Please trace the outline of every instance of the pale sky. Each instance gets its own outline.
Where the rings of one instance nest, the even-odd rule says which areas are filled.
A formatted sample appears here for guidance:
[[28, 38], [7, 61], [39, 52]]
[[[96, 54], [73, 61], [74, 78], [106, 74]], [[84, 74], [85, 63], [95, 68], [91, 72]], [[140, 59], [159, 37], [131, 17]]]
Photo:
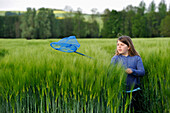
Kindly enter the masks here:
[[[11, 10], [18, 11], [26, 11], [27, 6], [28, 7], [35, 8], [36, 10], [42, 7], [49, 8], [60, 9], [64, 9], [66, 5], [67, 6], [69, 6], [74, 10], [72, 11], [77, 11], [78, 8], [81, 8], [83, 13], [87, 13], [90, 14], [92, 8], [96, 8], [98, 13], [103, 13], [103, 11], [107, 8], [110, 10], [114, 9], [115, 10], [120, 11], [124, 9], [122, 8], [126, 8], [126, 6], [130, 5], [135, 6], [139, 6], [139, 4], [142, 0], [0, 0], [0, 11], [7, 11]], [[145, 2], [146, 6], [147, 9], [149, 5], [149, 4], [154, 0], [143, 0]], [[169, 9], [170, 0], [165, 0], [165, 2], [167, 5], [167, 9]], [[154, 1], [157, 7], [161, 0], [155, 0]]]

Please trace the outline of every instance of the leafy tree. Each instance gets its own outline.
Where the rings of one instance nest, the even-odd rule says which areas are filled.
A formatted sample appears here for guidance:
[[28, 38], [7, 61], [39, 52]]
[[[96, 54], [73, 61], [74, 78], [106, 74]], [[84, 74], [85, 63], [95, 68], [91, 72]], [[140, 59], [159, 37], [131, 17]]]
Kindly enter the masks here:
[[20, 38], [21, 36], [21, 31], [20, 27], [21, 23], [21, 18], [20, 20], [21, 16], [16, 16], [16, 18], [14, 24], [15, 36], [13, 37]]
[[126, 15], [125, 19], [126, 17], [125, 26], [125, 34], [131, 37], [134, 37], [132, 31], [133, 18], [134, 18], [137, 12], [137, 8], [132, 6], [133, 5], [128, 5], [130, 6], [127, 6], [125, 10], [126, 11]]
[[4, 35], [4, 28], [3, 30], [4, 22], [4, 17], [2, 16], [0, 16], [0, 37], [2, 38]]
[[19, 17], [15, 15], [16, 16], [6, 16], [4, 17], [3, 26], [3, 37], [11, 38], [15, 38], [16, 36], [16, 27], [15, 29], [16, 26], [15, 25], [18, 20], [19, 22]]
[[50, 11], [48, 10], [50, 9], [41, 8], [38, 10], [38, 14], [36, 16], [35, 27], [37, 28], [38, 38], [45, 39], [45, 38], [49, 38], [51, 35], [51, 25], [49, 17], [49, 15], [48, 15]]
[[[158, 18], [158, 22], [159, 26], [158, 27], [160, 28], [161, 23], [162, 19], [164, 19], [166, 15], [167, 9], [167, 7], [165, 3], [165, 0], [161, 0], [161, 2], [159, 4], [158, 9], [158, 13], [159, 17]], [[161, 31], [160, 30], [160, 29], [158, 29], [159, 35]]]
[[80, 8], [79, 8], [75, 14], [74, 19], [74, 27], [73, 34], [80, 38], [81, 37], [86, 37], [87, 33], [86, 35], [86, 25], [85, 27], [86, 23], [85, 25], [85, 19], [83, 15], [82, 16], [82, 12]]
[[169, 28], [170, 24], [170, 15], [167, 15], [161, 22], [161, 27], [160, 28], [162, 37], [163, 36], [165, 36], [170, 37], [170, 26]]
[[158, 30], [160, 26], [159, 27], [159, 22], [158, 21], [159, 17], [158, 13], [156, 13], [155, 9], [156, 11], [156, 6], [153, 0], [149, 6], [148, 11], [147, 15], [146, 13], [147, 19], [147, 24], [146, 24], [148, 29], [148, 33], [147, 33], [149, 37], [152, 37], [159, 36], [159, 34]]
[[125, 24], [126, 26], [126, 12], [127, 11], [123, 10], [121, 12], [121, 22], [122, 26], [121, 27], [121, 31], [119, 33], [121, 34], [125, 34], [126, 29]]
[[11, 16], [0, 16], [0, 38], [13, 38], [20, 37], [20, 27], [19, 29], [20, 24], [20, 20], [18, 15], [15, 15]]
[[56, 37], [64, 37], [63, 32], [62, 34], [63, 30], [62, 28], [63, 22], [64, 21], [60, 19], [56, 19], [55, 21], [56, 29], [55, 28], [56, 32]]
[[23, 15], [22, 14], [21, 21], [21, 26], [20, 27], [22, 31], [21, 36], [21, 37], [29, 39], [32, 39], [37, 37], [36, 31], [35, 24], [36, 10], [35, 9], [27, 8], [27, 12]]
[[50, 27], [51, 31], [50, 30], [51, 34], [51, 37], [56, 37], [57, 35], [57, 30], [56, 32], [57, 26], [57, 24], [55, 20], [56, 20], [55, 15], [56, 14], [54, 14], [52, 9], [47, 9], [48, 11], [48, 15], [47, 13], [48, 17], [48, 18], [50, 22], [48, 23], [50, 23]]
[[147, 30], [146, 21], [146, 17], [144, 16], [140, 16], [142, 15], [138, 14], [134, 17], [133, 22], [132, 29], [132, 33], [134, 37], [147, 37]]
[[117, 37], [118, 34], [123, 32], [122, 29], [123, 29], [122, 22], [123, 22], [122, 19], [122, 13], [120, 12], [115, 11], [117, 10], [112, 10], [111, 12], [111, 16], [110, 21], [112, 26], [111, 33], [112, 31], [112, 36], [115, 37]]
[[148, 11], [149, 12], [155, 12], [156, 10], [156, 5], [154, 1], [152, 1], [149, 6]]
[[111, 12], [108, 10], [106, 10], [106, 12], [105, 16], [103, 20], [104, 21], [104, 25], [102, 31], [102, 36], [111, 38], [112, 37], [117, 37], [117, 36], [119, 33], [124, 34], [125, 32], [125, 22], [126, 18], [125, 15], [125, 11], [121, 11], [119, 12], [115, 10], [112, 10]]
[[147, 30], [146, 23], [147, 19], [144, 14], [145, 10], [146, 10], [145, 6], [146, 6], [144, 2], [142, 1], [139, 5], [137, 12], [137, 13], [134, 18], [133, 20], [132, 29], [132, 33], [134, 37], [146, 37], [147, 35]]
[[91, 11], [92, 12], [91, 17], [91, 21], [93, 22], [94, 21], [97, 14], [97, 9], [96, 8], [92, 8]]
[[72, 16], [73, 15], [71, 11], [70, 13], [66, 13], [64, 14], [64, 18], [62, 22], [62, 28], [63, 28], [62, 32], [63, 36], [68, 36], [73, 35], [74, 25], [75, 27], [74, 22], [74, 20]]
[[146, 9], [146, 5], [144, 1], [141, 1], [137, 10], [137, 13], [141, 15], [142, 16], [144, 16]]
[[94, 8], [91, 10], [92, 12], [91, 16], [90, 21], [86, 22], [86, 29], [87, 37], [97, 38], [99, 35], [99, 25], [97, 21], [96, 22], [96, 17], [99, 16], [95, 13], [97, 13], [97, 9], [95, 8]]
[[87, 37], [90, 38], [97, 38], [99, 35], [99, 25], [95, 19], [93, 22], [88, 22], [86, 23], [86, 27]]
[[112, 34], [112, 30], [111, 32], [112, 27], [109, 20], [110, 18], [111, 13], [109, 9], [105, 9], [103, 16], [103, 22], [104, 24], [102, 29], [101, 32], [102, 37], [113, 37]]
[[165, 3], [165, 0], [161, 0], [161, 2], [159, 4], [158, 8], [159, 12], [158, 10], [159, 14], [161, 20], [162, 19], [166, 16], [167, 7]]

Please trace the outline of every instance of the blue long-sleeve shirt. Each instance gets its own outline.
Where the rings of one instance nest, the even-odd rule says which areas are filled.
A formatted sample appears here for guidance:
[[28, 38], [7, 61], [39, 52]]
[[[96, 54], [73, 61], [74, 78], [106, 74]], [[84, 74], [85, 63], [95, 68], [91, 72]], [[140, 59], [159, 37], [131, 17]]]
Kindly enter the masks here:
[[140, 80], [139, 76], [140, 77], [141, 77], [145, 75], [145, 71], [142, 61], [141, 57], [136, 55], [137, 56], [126, 56], [120, 55], [116, 55], [112, 57], [111, 62], [111, 63], [115, 64], [117, 63], [121, 63], [124, 67], [125, 69], [129, 68], [133, 71], [132, 74], [128, 74], [126, 80], [126, 91], [132, 90], [131, 89], [131, 88], [134, 84], [134, 88], [132, 89], [136, 89], [139, 88]]

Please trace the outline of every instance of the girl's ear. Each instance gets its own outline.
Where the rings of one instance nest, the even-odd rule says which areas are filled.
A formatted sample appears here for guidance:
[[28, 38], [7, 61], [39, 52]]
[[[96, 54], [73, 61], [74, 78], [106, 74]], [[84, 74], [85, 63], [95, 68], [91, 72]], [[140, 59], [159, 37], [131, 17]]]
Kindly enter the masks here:
[[131, 47], [128, 47], [128, 51], [130, 48]]

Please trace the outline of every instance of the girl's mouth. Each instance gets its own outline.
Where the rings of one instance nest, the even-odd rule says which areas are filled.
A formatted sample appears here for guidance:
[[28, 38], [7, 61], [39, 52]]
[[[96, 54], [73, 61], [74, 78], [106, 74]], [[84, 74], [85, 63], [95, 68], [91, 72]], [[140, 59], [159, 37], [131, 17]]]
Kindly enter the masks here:
[[122, 51], [122, 49], [118, 49], [118, 51]]

